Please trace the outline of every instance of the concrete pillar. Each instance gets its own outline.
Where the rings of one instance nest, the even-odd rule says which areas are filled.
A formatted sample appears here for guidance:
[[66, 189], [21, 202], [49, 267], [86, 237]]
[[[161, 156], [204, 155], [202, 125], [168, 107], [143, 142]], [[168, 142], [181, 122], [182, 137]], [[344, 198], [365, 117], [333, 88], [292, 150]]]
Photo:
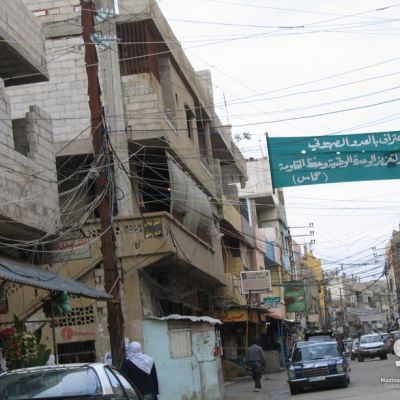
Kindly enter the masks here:
[[[99, 52], [98, 57], [99, 57], [101, 72], [100, 70], [103, 102], [105, 111], [107, 126], [110, 133], [110, 140], [115, 151], [119, 159], [123, 164], [126, 171], [130, 174], [129, 161], [128, 141], [125, 131], [125, 123], [119, 62], [118, 50], [117, 43], [112, 43], [110, 48]], [[120, 216], [129, 216], [133, 215], [133, 203], [132, 188], [130, 179], [125, 172], [120, 166], [120, 162], [114, 158], [116, 184], [119, 190], [117, 190], [118, 208]], [[101, 24], [101, 29], [104, 37], [116, 36], [116, 24], [108, 23]]]

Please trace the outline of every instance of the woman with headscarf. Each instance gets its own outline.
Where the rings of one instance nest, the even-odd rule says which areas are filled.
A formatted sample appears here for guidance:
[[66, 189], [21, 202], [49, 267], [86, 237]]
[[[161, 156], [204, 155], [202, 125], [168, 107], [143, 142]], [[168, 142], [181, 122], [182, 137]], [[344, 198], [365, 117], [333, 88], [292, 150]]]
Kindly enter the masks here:
[[145, 399], [152, 400], [156, 400], [159, 393], [158, 388], [158, 380], [154, 360], [149, 356], [143, 353], [141, 345], [139, 342], [130, 342], [126, 349], [125, 359], [122, 366], [122, 370], [130, 381], [137, 387], [144, 396]]

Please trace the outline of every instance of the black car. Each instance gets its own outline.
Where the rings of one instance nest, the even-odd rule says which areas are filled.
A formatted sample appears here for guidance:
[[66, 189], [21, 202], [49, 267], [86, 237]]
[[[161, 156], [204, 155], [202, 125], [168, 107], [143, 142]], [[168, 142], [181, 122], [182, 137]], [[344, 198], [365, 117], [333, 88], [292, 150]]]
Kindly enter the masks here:
[[308, 345], [300, 347], [294, 350], [288, 370], [288, 381], [291, 394], [296, 394], [302, 389], [317, 387], [335, 386], [346, 387], [350, 381], [350, 370], [347, 355], [340, 349], [334, 340], [329, 342], [312, 342]]

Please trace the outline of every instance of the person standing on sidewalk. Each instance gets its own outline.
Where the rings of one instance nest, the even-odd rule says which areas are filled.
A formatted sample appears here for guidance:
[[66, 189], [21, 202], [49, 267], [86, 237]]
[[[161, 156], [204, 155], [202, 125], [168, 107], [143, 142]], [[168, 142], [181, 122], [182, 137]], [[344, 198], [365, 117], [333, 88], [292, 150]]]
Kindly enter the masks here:
[[266, 365], [266, 360], [265, 355], [263, 349], [259, 346], [259, 342], [257, 340], [253, 340], [251, 346], [247, 349], [246, 361], [251, 369], [253, 378], [255, 385], [254, 391], [260, 391], [261, 387], [261, 380], [262, 372]]
[[143, 353], [141, 345], [139, 342], [130, 342], [126, 349], [126, 357], [121, 368], [127, 377], [140, 391], [144, 397], [145, 400], [157, 400], [159, 392], [158, 385], [158, 379], [154, 360], [149, 356]]

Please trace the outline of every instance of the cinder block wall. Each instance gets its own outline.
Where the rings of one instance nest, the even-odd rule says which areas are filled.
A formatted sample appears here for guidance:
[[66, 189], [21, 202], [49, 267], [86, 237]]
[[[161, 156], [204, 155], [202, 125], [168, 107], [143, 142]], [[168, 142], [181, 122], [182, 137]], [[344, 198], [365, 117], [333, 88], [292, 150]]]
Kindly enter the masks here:
[[46, 58], [40, 21], [24, 6], [24, 2], [20, 0], [1, 0], [0, 5], [0, 35], [3, 39], [8, 40], [10, 45], [19, 53], [23, 56], [39, 69], [44, 71], [46, 68]]
[[29, 104], [37, 104], [47, 113], [51, 115], [53, 123], [54, 138], [55, 142], [67, 142], [73, 140], [81, 131], [86, 130], [78, 139], [90, 138], [90, 115], [87, 92], [87, 81], [84, 60], [84, 52], [82, 38], [78, 37], [71, 37], [62, 39], [46, 40], [46, 49], [48, 57], [48, 62], [50, 81], [38, 84], [6, 88], [11, 100], [11, 113], [14, 119], [23, 117]]
[[0, 215], [10, 219], [46, 232], [54, 232], [59, 220], [59, 214], [54, 151], [51, 120], [48, 114], [36, 106], [29, 107], [29, 111], [25, 113], [24, 120], [19, 121], [21, 135], [26, 132], [27, 154], [23, 155], [15, 149], [9, 100], [4, 88], [3, 82], [0, 82], [0, 160]]

